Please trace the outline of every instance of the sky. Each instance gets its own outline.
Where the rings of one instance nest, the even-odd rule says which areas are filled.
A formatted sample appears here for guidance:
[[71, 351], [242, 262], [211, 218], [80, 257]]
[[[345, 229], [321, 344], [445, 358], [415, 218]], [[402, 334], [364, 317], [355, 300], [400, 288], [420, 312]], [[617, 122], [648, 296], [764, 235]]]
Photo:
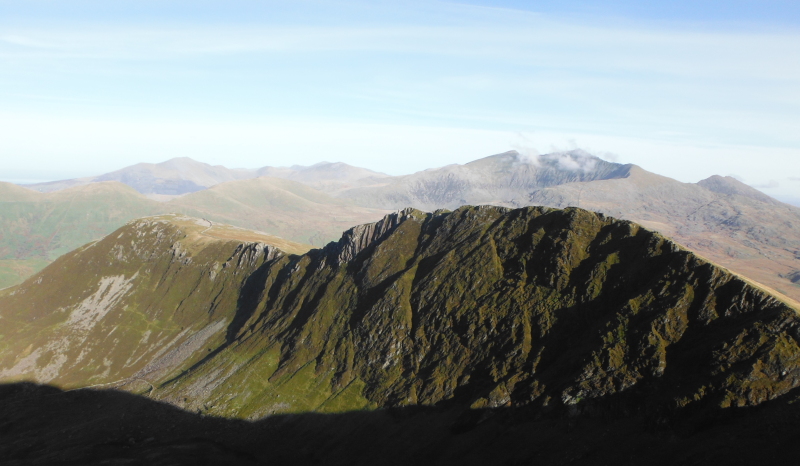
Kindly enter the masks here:
[[566, 1], [554, 2], [479, 0], [461, 2], [315, 1], [83, 1], [0, 1], [0, 181], [31, 182], [100, 174], [139, 162], [159, 162], [184, 155], [206, 163], [248, 168], [340, 161], [395, 175], [472, 160], [513, 149], [529, 154], [581, 148], [610, 161], [632, 164], [686, 182], [695, 182], [715, 174], [733, 176], [781, 200], [800, 205], [800, 2], [771, 0], [685, 1]]

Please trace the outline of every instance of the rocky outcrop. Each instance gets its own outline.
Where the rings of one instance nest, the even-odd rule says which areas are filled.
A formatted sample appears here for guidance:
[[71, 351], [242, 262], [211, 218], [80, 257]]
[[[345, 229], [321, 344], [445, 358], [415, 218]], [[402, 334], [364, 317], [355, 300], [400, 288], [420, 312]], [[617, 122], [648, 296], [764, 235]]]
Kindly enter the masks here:
[[330, 243], [324, 248], [324, 252], [328, 258], [334, 259], [331, 263], [340, 265], [351, 261], [371, 245], [379, 241], [389, 234], [401, 223], [410, 217], [413, 218], [416, 212], [416, 216], [425, 216], [420, 212], [410, 207], [388, 215], [378, 222], [360, 225], [352, 228], [344, 232], [342, 237], [337, 243]]

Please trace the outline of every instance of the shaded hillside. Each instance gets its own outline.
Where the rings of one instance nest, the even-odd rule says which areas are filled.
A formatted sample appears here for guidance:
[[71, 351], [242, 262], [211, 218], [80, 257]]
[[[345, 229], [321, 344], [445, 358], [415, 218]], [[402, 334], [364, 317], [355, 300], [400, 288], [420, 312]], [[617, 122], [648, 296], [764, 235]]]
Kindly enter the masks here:
[[107, 383], [203, 413], [248, 418], [283, 412], [341, 412], [355, 409], [416, 405], [447, 405], [477, 408], [522, 407], [537, 412], [608, 413], [616, 418], [629, 411], [651, 413], [756, 406], [790, 392], [800, 384], [800, 317], [791, 307], [640, 226], [578, 209], [464, 207], [452, 213], [428, 214], [409, 209], [348, 231], [338, 243], [294, 257], [272, 248], [193, 240], [185, 225], [166, 219], [136, 221], [96, 244], [65, 257], [0, 298], [3, 326], [0, 372], [5, 380], [33, 380], [67, 386]]
[[656, 466], [794, 464], [800, 449], [795, 439], [800, 423], [800, 409], [795, 395], [754, 408], [717, 411], [712, 417], [704, 413], [689, 413], [675, 418], [659, 414], [630, 413], [622, 417], [605, 414], [566, 416], [559, 412], [537, 413], [515, 408], [465, 410], [454, 407], [412, 407], [330, 414], [311, 413], [273, 416], [254, 422], [230, 420], [186, 412], [158, 402], [117, 391], [78, 390], [69, 392], [26, 384], [0, 385], [0, 460], [6, 465], [101, 465], [116, 464], [179, 465], [451, 465], [644, 465]]

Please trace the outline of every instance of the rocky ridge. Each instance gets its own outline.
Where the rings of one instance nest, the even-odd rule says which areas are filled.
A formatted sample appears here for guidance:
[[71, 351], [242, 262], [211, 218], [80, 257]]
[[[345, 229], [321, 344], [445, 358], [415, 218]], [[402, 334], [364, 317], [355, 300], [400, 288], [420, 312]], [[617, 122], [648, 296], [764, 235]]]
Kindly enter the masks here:
[[506, 407], [583, 412], [629, 409], [648, 411], [755, 406], [789, 393], [800, 384], [800, 320], [794, 308], [643, 227], [579, 209], [508, 208], [481, 206], [431, 214], [409, 209], [346, 232], [338, 243], [300, 255], [287, 255], [268, 247], [207, 239], [180, 240], [188, 234], [168, 221], [140, 221], [63, 259], [0, 298], [4, 328], [0, 357], [5, 380], [35, 380], [69, 387], [106, 383], [208, 414], [252, 419], [279, 412], [333, 412], [393, 406], [456, 404], [476, 409]]

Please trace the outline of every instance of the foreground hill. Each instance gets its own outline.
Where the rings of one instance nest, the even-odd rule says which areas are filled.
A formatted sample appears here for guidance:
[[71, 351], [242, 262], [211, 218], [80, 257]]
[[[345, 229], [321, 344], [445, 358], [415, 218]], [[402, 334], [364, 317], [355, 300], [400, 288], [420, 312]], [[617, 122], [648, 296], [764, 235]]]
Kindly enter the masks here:
[[6, 379], [29, 378], [46, 381], [55, 380], [67, 386], [83, 386], [128, 377], [149, 364], [166, 368], [203, 349], [207, 339], [224, 329], [231, 322], [225, 321], [236, 308], [242, 288], [252, 273], [264, 262], [289, 252], [302, 254], [308, 247], [234, 227], [216, 225], [204, 220], [172, 215], [137, 220], [115, 233], [63, 256], [21, 286], [13, 288], [1, 298], [0, 313], [3, 322], [0, 378]]
[[[376, 445], [392, 445], [422, 459], [438, 451], [431, 437], [451, 442], [441, 448], [449, 462], [471, 451], [467, 437], [494, 451], [485, 438], [452, 436], [471, 431], [508, 439], [531, 440], [527, 432], [539, 432], [544, 436], [520, 449], [507, 443], [502, 458], [530, 461], [564, 456], [546, 445], [553, 428], [586, 418], [576, 439], [590, 458], [650, 458], [646, 445], [658, 445], [644, 426], [666, 426], [685, 418], [705, 426], [698, 437], [729, 441], [728, 418], [766, 422], [751, 408], [788, 402], [800, 383], [800, 316], [791, 306], [643, 227], [579, 209], [464, 207], [452, 212], [426, 213], [409, 209], [347, 231], [339, 242], [295, 256], [265, 242], [228, 241], [198, 220], [160, 217], [135, 221], [102, 240], [65, 256], [23, 284], [0, 295], [0, 375], [6, 382], [29, 380], [64, 387], [116, 387], [203, 414], [255, 420], [275, 413], [336, 412], [393, 407], [397, 421], [382, 415], [274, 418], [261, 425], [287, 444], [258, 443], [252, 437], [229, 435], [244, 425], [196, 419], [145, 402], [137, 414], [125, 410], [136, 403], [104, 394], [68, 395], [21, 385], [6, 394], [19, 402], [38, 399], [39, 393], [85, 407], [79, 422], [59, 417], [59, 433], [78, 425], [101, 425], [110, 413], [133, 415], [138, 431], [128, 445], [140, 443], [141, 454], [180, 455], [182, 450], [227, 455], [244, 448], [250, 460], [314, 458], [288, 446], [304, 444], [323, 452], [339, 452], [340, 465], [371, 448], [328, 432], [353, 432], [362, 420], [372, 426], [365, 438]], [[120, 428], [98, 434], [109, 447], [89, 448], [98, 456], [132, 431], [124, 422]], [[147, 441], [148, 429], [165, 439], [189, 441], [188, 449]], [[87, 448], [56, 435], [47, 448]], [[10, 427], [5, 434], [21, 452], [26, 442]], [[593, 440], [588, 447], [581, 442], [599, 435], [618, 446], [611, 450]], [[189, 425], [186, 432], [168, 431], [162, 420]], [[29, 435], [49, 429], [18, 421]], [[220, 433], [218, 440], [197, 441], [211, 431]], [[413, 411], [414, 406], [435, 407], [434, 411]], [[333, 445], [340, 438], [349, 449]], [[480, 428], [495, 413], [500, 417]]]

